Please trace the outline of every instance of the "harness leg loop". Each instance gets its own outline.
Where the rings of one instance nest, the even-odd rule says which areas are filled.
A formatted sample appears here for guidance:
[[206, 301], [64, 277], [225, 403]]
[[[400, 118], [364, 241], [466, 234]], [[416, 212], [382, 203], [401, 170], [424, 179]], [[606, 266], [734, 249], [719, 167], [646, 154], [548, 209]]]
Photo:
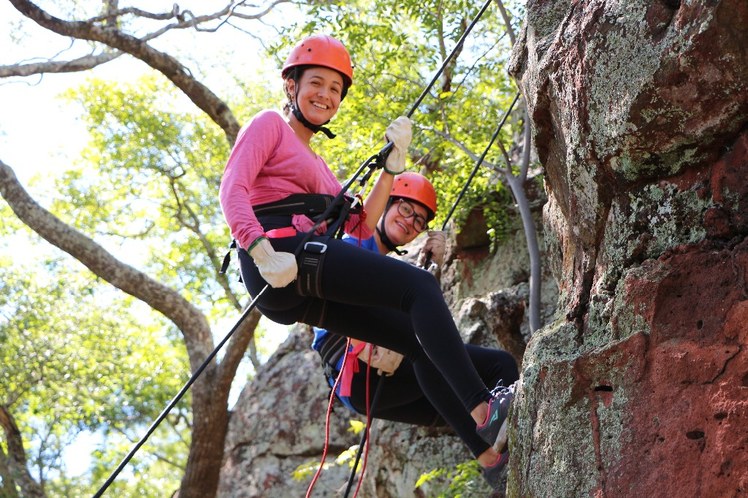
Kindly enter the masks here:
[[321, 287], [321, 277], [323, 265], [327, 250], [327, 243], [320, 241], [310, 241], [305, 243], [302, 251], [299, 257], [297, 283], [297, 292], [301, 295], [306, 296], [310, 296], [323, 299]]

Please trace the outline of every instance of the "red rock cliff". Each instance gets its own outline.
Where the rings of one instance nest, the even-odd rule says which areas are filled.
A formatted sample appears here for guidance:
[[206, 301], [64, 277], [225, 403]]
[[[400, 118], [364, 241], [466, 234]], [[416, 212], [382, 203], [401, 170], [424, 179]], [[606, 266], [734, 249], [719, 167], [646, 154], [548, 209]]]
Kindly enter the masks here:
[[512, 72], [520, 81], [530, 110], [538, 153], [545, 169], [548, 200], [544, 213], [545, 235], [551, 246], [552, 264], [561, 292], [558, 319], [533, 337], [524, 356], [523, 382], [514, 407], [509, 495], [517, 496], [669, 497], [673, 496], [748, 497], [748, 153], [748, 3], [744, 0], [708, 1], [529, 1], [523, 36], [514, 53]]

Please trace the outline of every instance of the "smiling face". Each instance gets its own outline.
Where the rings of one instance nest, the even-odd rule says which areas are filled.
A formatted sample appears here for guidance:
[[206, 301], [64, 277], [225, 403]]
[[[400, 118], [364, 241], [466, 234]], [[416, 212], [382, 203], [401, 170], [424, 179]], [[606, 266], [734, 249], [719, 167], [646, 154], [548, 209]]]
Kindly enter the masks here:
[[304, 71], [297, 86], [292, 78], [287, 80], [287, 91], [306, 119], [313, 124], [322, 125], [331, 119], [336, 113], [341, 102], [343, 87], [343, 78], [337, 71], [323, 67], [313, 66]]
[[[385, 215], [384, 222], [387, 236], [394, 245], [399, 246], [404, 245], [414, 240], [420, 232], [414, 226], [417, 216], [424, 220], [428, 220], [428, 212], [426, 208], [419, 203], [410, 201], [403, 199], [394, 199]], [[410, 207], [414, 213], [407, 217], [403, 214], [411, 211], [406, 207]]]

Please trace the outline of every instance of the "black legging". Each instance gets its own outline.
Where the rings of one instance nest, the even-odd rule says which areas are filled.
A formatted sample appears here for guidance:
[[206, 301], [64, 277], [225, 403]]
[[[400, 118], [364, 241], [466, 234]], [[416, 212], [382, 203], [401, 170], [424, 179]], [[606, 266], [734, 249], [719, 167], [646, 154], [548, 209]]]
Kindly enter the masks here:
[[[452, 401], [445, 402], [448, 412], [441, 414], [424, 395], [416, 376], [413, 365], [409, 359], [404, 359], [393, 375], [385, 378], [372, 413], [375, 418], [424, 426], [451, 426], [476, 457], [483, 453], [489, 446], [475, 431], [476, 425], [474, 420], [459, 404], [459, 400], [448, 388], [444, 394], [451, 395]], [[464, 347], [485, 385], [495, 386], [500, 380], [505, 387], [517, 381], [519, 373], [515, 359], [506, 351], [468, 344]], [[358, 359], [359, 363], [359, 372], [354, 375], [352, 380], [350, 402], [359, 413], [366, 415], [367, 375], [368, 371], [370, 404], [381, 378], [374, 369], [367, 369], [367, 364]], [[435, 371], [434, 375], [441, 375]]]
[[[415, 375], [424, 394], [447, 421], [456, 396], [469, 413], [480, 403], [490, 399], [490, 393], [471, 362], [436, 279], [428, 272], [401, 261], [353, 246], [338, 239], [311, 237], [327, 244], [321, 284], [325, 307], [321, 315], [312, 317], [309, 313], [312, 308], [319, 309], [320, 300], [299, 295], [294, 284], [279, 289], [269, 288], [258, 302], [258, 309], [271, 320], [284, 324], [303, 322], [400, 352], [412, 361]], [[242, 276], [250, 293], [255, 296], [266, 286], [251, 258], [244, 250], [238, 250]], [[294, 253], [303, 238], [303, 233], [292, 237], [271, 239], [274, 250]], [[264, 230], [277, 228], [274, 223], [264, 222]], [[442, 375], [434, 375], [435, 368]]]

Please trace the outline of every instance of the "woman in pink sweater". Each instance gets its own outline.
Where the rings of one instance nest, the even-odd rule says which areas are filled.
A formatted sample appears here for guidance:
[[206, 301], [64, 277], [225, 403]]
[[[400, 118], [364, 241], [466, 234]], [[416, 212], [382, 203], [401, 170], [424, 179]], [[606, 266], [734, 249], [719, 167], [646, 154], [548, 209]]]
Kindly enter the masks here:
[[[225, 168], [220, 190], [222, 210], [237, 244], [242, 277], [249, 292], [255, 296], [267, 287], [256, 307], [271, 320], [284, 324], [306, 323], [399, 352], [409, 358], [424, 394], [441, 414], [453, 413], [456, 398], [476, 423], [476, 429], [489, 445], [503, 446], [505, 440], [501, 435], [512, 397], [511, 389], [492, 396], [471, 362], [436, 279], [428, 272], [393, 258], [355, 246], [328, 235], [324, 222], [310, 238], [306, 237], [326, 200], [338, 194], [343, 188], [323, 159], [310, 146], [312, 136], [319, 131], [334, 137], [325, 126], [334, 116], [354, 79], [350, 56], [340, 41], [328, 36], [316, 35], [304, 39], [293, 50], [281, 70], [288, 102], [283, 115], [274, 111], [261, 111], [242, 129]], [[359, 239], [369, 238], [387, 203], [394, 176], [404, 171], [411, 134], [411, 121], [401, 116], [387, 128], [386, 137], [394, 145], [362, 211], [347, 216], [344, 223], [345, 232]], [[501, 457], [495, 461], [480, 461], [485, 468], [494, 469], [507, 460]], [[295, 253], [304, 240], [307, 250], [300, 253], [301, 277]]]

